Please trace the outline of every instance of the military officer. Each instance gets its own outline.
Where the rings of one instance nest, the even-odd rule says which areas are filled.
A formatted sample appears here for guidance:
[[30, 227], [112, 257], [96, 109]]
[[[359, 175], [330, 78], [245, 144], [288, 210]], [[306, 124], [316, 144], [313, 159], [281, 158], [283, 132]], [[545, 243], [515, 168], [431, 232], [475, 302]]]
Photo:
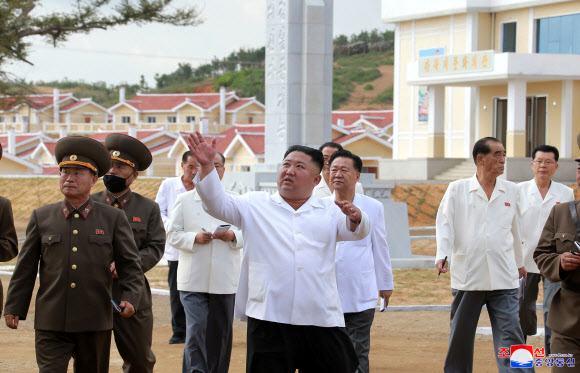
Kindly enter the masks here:
[[[138, 172], [146, 170], [152, 162], [151, 153], [143, 143], [133, 137], [121, 134], [111, 134], [105, 138], [105, 146], [111, 154], [112, 166], [108, 172], [103, 178], [107, 190], [91, 195], [94, 200], [123, 210], [128, 218], [139, 253], [141, 268], [144, 274], [157, 264], [163, 255], [165, 243], [165, 232], [158, 204], [150, 199], [131, 191], [130, 186], [138, 176]], [[152, 342], [153, 320], [151, 293], [147, 278], [143, 276], [144, 286], [139, 304], [135, 304], [135, 314], [129, 320], [115, 313], [113, 326], [114, 338], [119, 352], [124, 361], [123, 368], [124, 372], [152, 372], [156, 360], [151, 348]], [[118, 299], [121, 289], [113, 262], [111, 268], [113, 279], [113, 297]]]
[[[0, 196], [0, 262], [3, 262], [11, 260], [18, 254], [17, 237], [15, 229], [11, 205], [10, 200]], [[1, 280], [0, 282], [0, 313], [2, 312], [3, 300], [3, 290]], [[2, 148], [0, 144], [0, 160], [2, 156]]]
[[63, 373], [67, 371], [70, 359], [74, 357], [74, 371], [86, 373], [108, 372], [111, 335], [113, 326], [112, 281], [109, 265], [114, 260], [119, 277], [121, 290], [119, 296], [121, 316], [130, 317], [135, 312], [133, 304], [138, 306], [144, 285], [139, 255], [128, 221], [123, 211], [94, 201], [90, 196], [90, 191], [95, 182], [111, 168], [111, 159], [108, 150], [97, 141], [84, 137], [68, 137], [58, 140], [55, 149], [55, 156], [60, 167], [60, 189], [65, 198], [62, 202], [47, 205], [34, 210], [27, 227], [26, 236], [8, 290], [5, 311], [5, 318], [8, 328], [17, 329], [20, 320], [26, 319], [38, 270], [39, 274], [39, 287], [36, 299], [35, 331], [36, 358], [40, 372]]

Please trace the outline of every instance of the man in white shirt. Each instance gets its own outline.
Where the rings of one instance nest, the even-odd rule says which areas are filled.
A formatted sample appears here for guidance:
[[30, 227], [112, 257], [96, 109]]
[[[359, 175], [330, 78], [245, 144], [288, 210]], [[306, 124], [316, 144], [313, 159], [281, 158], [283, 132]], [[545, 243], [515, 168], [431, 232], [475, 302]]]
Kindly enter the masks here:
[[538, 287], [540, 280], [543, 281], [543, 301], [545, 356], [550, 354], [551, 329], [546, 325], [549, 307], [554, 294], [560, 286], [560, 282], [551, 282], [541, 274], [533, 259], [533, 255], [552, 207], [558, 204], [574, 200], [574, 193], [572, 189], [560, 183], [553, 181], [552, 177], [558, 168], [559, 153], [557, 148], [549, 145], [541, 145], [532, 151], [532, 160], [531, 165], [534, 175], [534, 179], [518, 184], [519, 193], [518, 208], [520, 212], [520, 223], [522, 240], [524, 245], [524, 265], [528, 273], [523, 296], [519, 301], [519, 311], [520, 323], [525, 339], [529, 335], [535, 335], [537, 331], [536, 303], [538, 296]]
[[363, 210], [369, 217], [371, 226], [369, 235], [364, 239], [357, 241], [338, 242], [335, 264], [338, 289], [345, 320], [346, 328], [357, 354], [359, 364], [357, 372], [362, 373], [369, 373], [370, 332], [374, 317], [378, 294], [382, 298], [387, 306], [394, 287], [384, 216], [384, 207], [381, 203], [370, 197], [355, 192], [355, 186], [360, 177], [362, 162], [360, 158], [349, 151], [339, 150], [333, 154], [328, 162], [330, 167], [330, 179], [335, 195], [328, 198], [339, 201], [349, 201]]
[[[195, 189], [178, 196], [173, 209], [170, 227], [167, 233], [168, 242], [179, 251], [179, 263], [177, 277], [177, 286], [186, 315], [187, 330], [182, 369], [183, 373], [196, 372], [204, 372], [227, 373], [229, 368], [233, 337], [233, 321], [235, 294], [239, 277], [241, 261], [241, 249], [243, 245], [242, 233], [237, 229], [229, 229], [225, 232], [213, 233], [224, 222], [214, 218], [204, 211], [201, 200]], [[225, 170], [225, 157], [219, 151], [214, 158], [214, 166], [221, 181]]]
[[[330, 180], [330, 175], [329, 166], [328, 162], [330, 158], [335, 152], [339, 150], [343, 150], [342, 145], [334, 142], [326, 142], [319, 147], [319, 150], [322, 152], [324, 160], [324, 165], [321, 174], [322, 177], [320, 181], [314, 188], [312, 195], [315, 197], [322, 198], [330, 196], [333, 194], [333, 189]], [[357, 182], [356, 185], [356, 193], [365, 194], [361, 183]]]
[[[165, 179], [161, 184], [155, 200], [159, 206], [165, 230], [168, 231], [170, 223], [171, 212], [178, 195], [194, 189], [193, 179], [198, 171], [198, 162], [189, 150], [182, 155], [181, 167], [184, 175]], [[169, 344], [177, 344], [185, 342], [186, 330], [186, 322], [184, 309], [179, 297], [179, 293], [177, 289], [177, 275], [179, 255], [179, 251], [166, 242], [164, 256], [168, 263], [169, 270], [168, 275], [168, 281], [170, 294], [171, 322], [173, 334], [169, 341]]]
[[321, 372], [354, 372], [358, 365], [355, 351], [344, 328], [344, 319], [337, 288], [334, 266], [337, 241], [360, 240], [368, 235], [370, 224], [367, 215], [349, 201], [334, 201], [327, 199], [312, 198], [312, 190], [322, 178], [319, 174], [324, 162], [322, 155], [318, 150], [298, 145], [291, 146], [287, 151], [278, 172], [278, 192], [273, 195], [263, 192], [249, 192], [240, 197], [226, 194], [214, 169], [215, 138], [210, 146], [199, 132], [187, 138], [188, 146], [202, 166], [196, 178], [196, 188], [208, 214], [241, 228], [244, 235], [244, 253], [239, 284], [236, 294], [235, 317], [248, 317], [246, 372], [252, 373], [292, 372], [296, 369]]
[[471, 178], [451, 182], [439, 206], [436, 221], [436, 235], [437, 243], [436, 268], [444, 274], [451, 268], [451, 286], [454, 299], [451, 308], [451, 323], [449, 345], [444, 368], [444, 372], [471, 372], [473, 368], [474, 341], [476, 329], [482, 306], [486, 305], [491, 321], [497, 367], [500, 372], [513, 372], [519, 369], [510, 367], [510, 357], [498, 357], [500, 348], [523, 344], [524, 340], [518, 317], [518, 298], [519, 278], [526, 275], [517, 209], [518, 191], [516, 184], [497, 178], [504, 172], [505, 158], [505, 147], [494, 137], [487, 137], [476, 141], [473, 150], [473, 157], [477, 167], [476, 174]]

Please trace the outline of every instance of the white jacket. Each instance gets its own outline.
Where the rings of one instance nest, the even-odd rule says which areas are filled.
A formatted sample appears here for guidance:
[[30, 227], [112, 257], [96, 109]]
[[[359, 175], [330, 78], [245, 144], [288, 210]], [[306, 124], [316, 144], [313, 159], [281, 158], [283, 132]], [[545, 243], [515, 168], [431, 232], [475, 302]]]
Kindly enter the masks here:
[[367, 215], [363, 212], [361, 222], [355, 232], [349, 231], [350, 221], [332, 201], [312, 197], [296, 211], [278, 193], [271, 195], [265, 192], [249, 192], [241, 196], [226, 195], [215, 170], [199, 182], [199, 172], [194, 180], [207, 212], [219, 219], [240, 227], [244, 234], [244, 252], [239, 285], [236, 294], [235, 317], [247, 316], [261, 320], [296, 325], [309, 325], [325, 327], [344, 326], [344, 319], [337, 288], [335, 272], [336, 241], [359, 240], [368, 235], [370, 224]]
[[[369, 235], [364, 239], [356, 241], [342, 241], [337, 244], [336, 263], [336, 275], [339, 294], [344, 313], [359, 312], [377, 307], [378, 290], [394, 290], [393, 277], [385, 227], [384, 208], [381, 203], [370, 197], [356, 193], [352, 203], [368, 215], [371, 226]], [[336, 195], [327, 198], [334, 200]]]
[[208, 244], [202, 244], [194, 243], [196, 234], [203, 231], [213, 232], [215, 228], [224, 222], [214, 218], [204, 211], [201, 200], [196, 190], [192, 190], [178, 196], [173, 208], [170, 225], [167, 235], [167, 241], [174, 247], [179, 250], [179, 264], [177, 274], [177, 289], [181, 291], [199, 292], [215, 294], [235, 294], [237, 287], [241, 263], [241, 249], [243, 245], [242, 232], [234, 227], [230, 228], [234, 233], [236, 238], [235, 242], [225, 242], [219, 239], [214, 239]]
[[[187, 191], [181, 179], [181, 176], [166, 178], [161, 184], [155, 199], [159, 206], [161, 215], [165, 230], [167, 232], [170, 226], [171, 212], [178, 195]], [[166, 241], [164, 254], [164, 258], [169, 261], [178, 261], [179, 257], [179, 251], [170, 245], [168, 241]]]
[[520, 220], [521, 233], [524, 249], [524, 265], [527, 271], [533, 273], [541, 273], [533, 259], [533, 253], [536, 248], [547, 219], [553, 206], [560, 203], [564, 203], [575, 199], [573, 190], [565, 185], [552, 181], [549, 190], [543, 200], [534, 178], [531, 180], [518, 184], [519, 194], [518, 207], [521, 215]]
[[471, 291], [475, 290], [484, 291], [519, 288], [518, 268], [523, 267], [523, 250], [517, 209], [518, 191], [517, 184], [498, 178], [489, 201], [475, 175], [471, 178], [460, 180], [450, 183], [439, 207], [436, 220], [436, 230], [437, 248], [436, 261], [448, 257], [450, 267], [451, 287], [458, 290]]

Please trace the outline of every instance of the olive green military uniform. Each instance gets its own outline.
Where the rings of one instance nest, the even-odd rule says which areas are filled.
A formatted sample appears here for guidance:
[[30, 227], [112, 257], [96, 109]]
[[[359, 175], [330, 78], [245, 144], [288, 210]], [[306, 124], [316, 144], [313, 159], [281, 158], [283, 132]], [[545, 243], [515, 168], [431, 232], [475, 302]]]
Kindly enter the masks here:
[[[0, 262], [8, 261], [14, 258], [18, 254], [17, 237], [15, 229], [11, 205], [10, 201], [4, 197], [0, 197]], [[3, 290], [1, 280], [0, 282], [0, 315], [2, 311], [3, 301]]]
[[[132, 229], [135, 242], [139, 250], [142, 271], [145, 273], [155, 266], [163, 256], [165, 244], [165, 230], [161, 218], [159, 206], [153, 200], [129, 191], [118, 200], [107, 192], [103, 191], [92, 195], [95, 201], [103, 202], [112, 206], [116, 205], [125, 212]], [[151, 350], [152, 340], [153, 320], [151, 294], [149, 284], [145, 276], [143, 276], [145, 286], [142, 292], [139, 304], [133, 304], [137, 312], [130, 318], [124, 318], [117, 314], [114, 315], [114, 325], [113, 330], [116, 344], [120, 354], [125, 363], [123, 367], [125, 372], [151, 372], [155, 363], [155, 356]], [[121, 287], [119, 282], [116, 278], [113, 282], [113, 298], [119, 299]]]
[[[39, 279], [34, 326], [36, 330], [36, 356], [40, 372], [66, 372], [70, 358], [74, 357], [74, 372], [108, 372], [111, 330], [113, 326], [112, 281], [109, 264], [114, 260], [121, 283], [121, 299], [135, 305], [139, 304], [144, 285], [139, 256], [128, 221], [123, 211], [94, 201], [90, 198], [76, 209], [66, 200], [34, 209], [27, 227], [25, 239], [8, 290], [5, 314], [16, 315], [22, 320], [26, 319], [38, 271]], [[70, 137], [61, 139], [56, 143], [55, 154], [60, 167], [87, 167], [101, 177], [110, 167], [110, 156], [106, 148], [96, 141], [85, 137]]]
[[[92, 195], [95, 200], [123, 210], [127, 216], [139, 253], [142, 271], [145, 273], [155, 266], [163, 256], [166, 236], [158, 204], [148, 198], [129, 190], [118, 198], [106, 190]], [[151, 293], [147, 278], [143, 276], [145, 286], [143, 290], [139, 304], [134, 304], [136, 313], [130, 318], [124, 318], [115, 313], [113, 330], [117, 348], [124, 361], [123, 370], [127, 373], [147, 373], [152, 372], [156, 360], [151, 348], [152, 343], [153, 319]], [[152, 157], [147, 147], [138, 140], [132, 137], [120, 134], [110, 134], [105, 140], [105, 145], [110, 152], [113, 162], [125, 163], [137, 171], [142, 171], [148, 168], [152, 161]], [[115, 279], [113, 283], [113, 296], [118, 297], [121, 289], [119, 280]]]

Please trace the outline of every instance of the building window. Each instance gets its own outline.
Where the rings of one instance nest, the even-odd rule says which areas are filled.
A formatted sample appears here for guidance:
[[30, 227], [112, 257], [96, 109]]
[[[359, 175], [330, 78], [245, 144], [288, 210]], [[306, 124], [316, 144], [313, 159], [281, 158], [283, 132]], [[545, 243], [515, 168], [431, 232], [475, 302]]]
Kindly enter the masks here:
[[240, 171], [243, 172], [249, 172], [251, 171], [251, 167], [248, 165], [241, 165], [240, 167]]
[[17, 116], [13, 116], [11, 117], [12, 123], [16, 123], [17, 121]]
[[26, 124], [30, 123], [29, 122], [29, 117], [27, 116], [22, 116], [22, 122]]
[[516, 22], [512, 22], [508, 23], [504, 23], [502, 31], [503, 33], [503, 39], [502, 52], [516, 52]]
[[167, 123], [176, 123], [176, 116], [167, 116]]
[[576, 31], [580, 22], [580, 14], [569, 15], [538, 19], [536, 25], [536, 53], [567, 54], [580, 54], [580, 34]]
[[131, 122], [131, 117], [129, 116], [121, 116], [121, 123], [125, 123], [127, 124]]
[[0, 123], [4, 123], [5, 121], [5, 117], [4, 116], [0, 116]]
[[154, 116], [147, 116], [146, 118], [146, 122], [149, 123], [156, 123], [157, 121], [156, 122], [156, 117]]
[[249, 116], [248, 119], [248, 124], [253, 124], [254, 122], [254, 118], [251, 116]]
[[196, 120], [195, 116], [187, 116], [185, 117], [186, 123], [195, 123], [196, 121]]

